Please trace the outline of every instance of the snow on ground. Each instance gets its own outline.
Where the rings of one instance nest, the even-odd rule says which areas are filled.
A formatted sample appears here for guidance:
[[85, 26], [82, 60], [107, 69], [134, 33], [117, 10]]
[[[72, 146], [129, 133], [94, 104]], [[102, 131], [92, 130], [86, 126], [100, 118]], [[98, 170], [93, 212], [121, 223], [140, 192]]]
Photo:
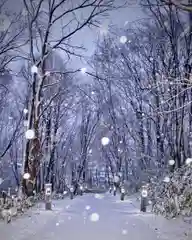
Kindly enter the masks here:
[[69, 199], [54, 201], [53, 211], [45, 211], [43, 203], [37, 207], [32, 209], [19, 219], [15, 220], [10, 224], [0, 223], [0, 229], [1, 239], [6, 240], [64, 240], [62, 239], [73, 240], [82, 239], [86, 240], [90, 239], [95, 240], [101, 239], [120, 240], [126, 239], [137, 240], [143, 239], [152, 240], [187, 240], [192, 239], [187, 230], [190, 225], [185, 224], [178, 220], [165, 220], [164, 218], [155, 216], [149, 212], [145, 213], [140, 213], [139, 208], [139, 202], [134, 198], [129, 198], [124, 201], [119, 201], [119, 196], [114, 197], [112, 194], [85, 194], [87, 195], [77, 197], [72, 200]]
[[[192, 230], [191, 223], [187, 223], [183, 221], [183, 217], [182, 219], [181, 217], [169, 220], [164, 218], [163, 216], [157, 216], [151, 213], [151, 210], [150, 205], [147, 210], [147, 213], [141, 214], [140, 211], [137, 215], [138, 218], [143, 221], [148, 225], [150, 229], [154, 230], [158, 233], [159, 237], [160, 235], [163, 239], [186, 240], [192, 239]], [[130, 201], [133, 205], [139, 209], [140, 207], [140, 202], [135, 199], [139, 197], [137, 196], [136, 196], [126, 199], [126, 201]]]

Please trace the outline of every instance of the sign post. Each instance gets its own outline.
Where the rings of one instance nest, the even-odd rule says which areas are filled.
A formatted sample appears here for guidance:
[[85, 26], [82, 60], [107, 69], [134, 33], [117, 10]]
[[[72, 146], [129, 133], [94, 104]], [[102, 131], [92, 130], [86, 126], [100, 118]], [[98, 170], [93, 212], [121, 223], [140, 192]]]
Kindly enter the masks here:
[[52, 184], [50, 183], [46, 184], [45, 185], [45, 210], [52, 210]]

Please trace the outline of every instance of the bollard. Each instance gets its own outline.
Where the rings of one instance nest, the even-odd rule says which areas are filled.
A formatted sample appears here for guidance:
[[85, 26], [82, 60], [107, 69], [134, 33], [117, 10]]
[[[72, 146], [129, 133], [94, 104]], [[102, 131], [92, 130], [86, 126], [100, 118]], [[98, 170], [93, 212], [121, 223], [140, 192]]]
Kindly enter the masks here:
[[125, 190], [123, 186], [121, 189], [121, 201], [124, 201], [125, 195]]
[[49, 184], [45, 184], [45, 210], [52, 210], [52, 184], [48, 183]]
[[70, 187], [70, 199], [73, 199], [74, 195], [74, 187], [72, 187], [74, 186]]
[[84, 186], [80, 185], [80, 194], [82, 197], [83, 193], [83, 187]]
[[146, 188], [147, 187], [143, 187], [142, 191], [141, 192], [141, 202], [140, 209], [142, 212], [146, 212], [147, 208], [147, 200], [148, 192]]
[[8, 189], [7, 196], [10, 197], [11, 197], [11, 188], [9, 187]]
[[117, 190], [115, 186], [114, 185], [113, 191], [113, 195], [116, 196], [116, 192]]
[[7, 196], [6, 192], [4, 191], [2, 191], [3, 205], [5, 205], [6, 204]]

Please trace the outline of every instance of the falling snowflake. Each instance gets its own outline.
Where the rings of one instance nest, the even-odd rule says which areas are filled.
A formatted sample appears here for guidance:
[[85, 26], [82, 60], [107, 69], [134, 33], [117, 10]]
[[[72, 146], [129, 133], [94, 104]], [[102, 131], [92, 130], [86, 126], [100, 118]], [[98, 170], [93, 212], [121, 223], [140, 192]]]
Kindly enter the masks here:
[[68, 205], [67, 204], [66, 209], [69, 209], [70, 207], [70, 205]]
[[101, 139], [101, 144], [104, 146], [108, 145], [110, 140], [108, 139], [110, 138], [104, 137]]
[[122, 232], [123, 235], [126, 235], [127, 234], [127, 230], [123, 229]]
[[34, 74], [34, 73], [38, 73], [38, 70], [37, 66], [33, 65], [31, 68], [31, 73]]
[[99, 214], [96, 213], [92, 213], [90, 216], [90, 221], [95, 222], [99, 221]]
[[48, 76], [46, 77], [50, 76], [50, 72], [48, 71], [46, 71], [45, 74], [45, 76]]
[[99, 34], [102, 35], [107, 35], [109, 30], [109, 21], [107, 20], [103, 22], [99, 29]]
[[28, 113], [28, 109], [24, 109], [23, 111], [25, 115], [26, 114]]
[[169, 183], [170, 182], [170, 178], [168, 176], [166, 177], [165, 177], [163, 181], [166, 183]]
[[120, 179], [119, 180], [119, 176], [114, 176], [114, 182], [117, 183], [118, 183]]
[[121, 36], [120, 39], [120, 43], [125, 44], [127, 41], [127, 37], [125, 36]]
[[59, 223], [57, 221], [56, 226], [59, 226]]
[[88, 205], [84, 208], [87, 210], [90, 210], [91, 207]]
[[2, 31], [6, 31], [9, 27], [11, 23], [9, 19], [6, 15], [1, 14], [0, 17], [0, 33]]
[[169, 160], [169, 162], [168, 162], [170, 166], [173, 166], [175, 164], [175, 160]]
[[28, 173], [24, 173], [23, 178], [27, 180], [28, 179], [30, 178], [30, 174]]
[[81, 68], [81, 73], [85, 74], [87, 70], [86, 68]]
[[28, 11], [24, 8], [22, 11], [22, 15], [25, 16], [29, 15], [28, 14]]
[[35, 135], [35, 131], [32, 129], [30, 129], [26, 131], [25, 135], [26, 139], [30, 140], [33, 139], [34, 139]]
[[94, 195], [96, 199], [103, 199], [104, 197], [104, 196], [100, 194], [96, 194]]
[[188, 165], [192, 163], [192, 158], [187, 158], [186, 161], [187, 166]]

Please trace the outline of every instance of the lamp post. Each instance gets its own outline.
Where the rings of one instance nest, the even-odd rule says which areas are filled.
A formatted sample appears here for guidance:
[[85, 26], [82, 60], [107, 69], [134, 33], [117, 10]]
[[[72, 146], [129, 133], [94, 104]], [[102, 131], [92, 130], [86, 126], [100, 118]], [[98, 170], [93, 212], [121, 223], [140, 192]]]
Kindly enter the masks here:
[[140, 209], [142, 212], [146, 212], [147, 208], [147, 200], [148, 194], [147, 187], [145, 186], [142, 187], [141, 196], [141, 202]]
[[52, 210], [52, 185], [51, 183], [47, 183], [46, 185], [45, 183], [45, 210]]

